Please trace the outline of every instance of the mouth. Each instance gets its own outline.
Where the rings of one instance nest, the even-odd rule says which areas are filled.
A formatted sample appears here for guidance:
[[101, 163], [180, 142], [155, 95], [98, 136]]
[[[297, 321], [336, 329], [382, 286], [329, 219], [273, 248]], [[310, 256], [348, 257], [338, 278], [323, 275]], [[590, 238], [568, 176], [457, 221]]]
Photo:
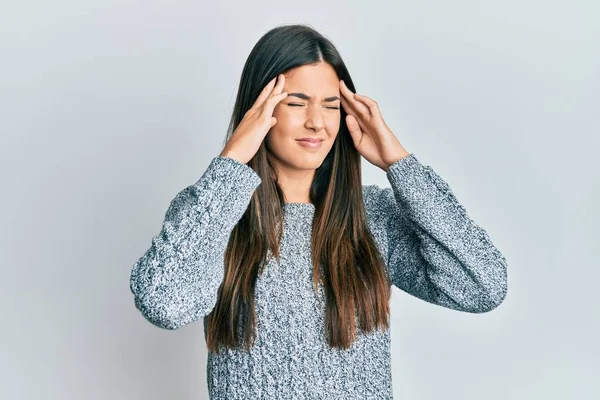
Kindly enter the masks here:
[[300, 139], [296, 139], [296, 140], [300, 141], [304, 141], [313, 142], [314, 143], [323, 141], [323, 139], [313, 138], [302, 138]]
[[296, 139], [297, 143], [306, 148], [318, 148], [322, 146], [322, 144], [323, 140], [321, 139], [301, 138], [303, 139]]

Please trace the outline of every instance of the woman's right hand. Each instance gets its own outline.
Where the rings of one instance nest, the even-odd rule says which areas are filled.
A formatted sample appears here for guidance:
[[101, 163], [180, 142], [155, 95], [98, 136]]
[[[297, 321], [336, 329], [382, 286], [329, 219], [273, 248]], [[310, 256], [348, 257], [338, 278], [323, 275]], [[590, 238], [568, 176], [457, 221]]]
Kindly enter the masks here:
[[238, 160], [240, 162], [245, 164], [255, 155], [269, 130], [278, 122], [273, 115], [274, 108], [280, 101], [287, 97], [287, 92], [282, 92], [284, 86], [285, 78], [283, 74], [279, 74], [279, 76], [271, 80], [263, 89], [253, 105], [245, 114], [242, 120], [226, 144], [220, 155]]

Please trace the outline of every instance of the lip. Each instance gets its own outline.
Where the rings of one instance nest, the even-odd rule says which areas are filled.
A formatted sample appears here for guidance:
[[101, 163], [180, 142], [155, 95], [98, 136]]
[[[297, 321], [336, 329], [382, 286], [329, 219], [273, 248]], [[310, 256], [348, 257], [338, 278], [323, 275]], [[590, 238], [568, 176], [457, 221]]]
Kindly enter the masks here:
[[301, 138], [303, 139], [297, 139], [296, 141], [302, 146], [308, 148], [320, 148], [322, 145], [323, 140], [321, 139]]
[[312, 138], [307, 137], [298, 139], [296, 140], [300, 141], [304, 141], [315, 142], [320, 142], [324, 140], [322, 139], [316, 138]]

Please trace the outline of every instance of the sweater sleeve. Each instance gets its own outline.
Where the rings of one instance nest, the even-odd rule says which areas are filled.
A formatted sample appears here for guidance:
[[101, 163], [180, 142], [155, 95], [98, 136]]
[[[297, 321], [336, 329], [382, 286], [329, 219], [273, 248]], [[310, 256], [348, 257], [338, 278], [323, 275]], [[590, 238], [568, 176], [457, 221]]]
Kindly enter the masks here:
[[506, 259], [491, 241], [486, 231], [472, 220], [447, 183], [429, 166], [421, 164], [413, 153], [389, 166], [386, 174], [392, 188], [378, 188], [378, 204], [384, 215], [385, 234], [387, 238], [387, 264], [392, 284], [404, 291], [428, 302], [452, 309], [473, 313], [481, 313], [493, 310], [504, 300], [507, 290], [507, 268]]
[[133, 265], [130, 277], [130, 289], [134, 296], [134, 305], [150, 323], [165, 329], [175, 329], [204, 317], [211, 311], [216, 303], [218, 289], [224, 276], [224, 255], [231, 232], [243, 215], [249, 204], [253, 193], [261, 182], [260, 176], [249, 166], [229, 157], [217, 156], [210, 163], [198, 181], [180, 191], [169, 204], [160, 232], [152, 238], [150, 247]]

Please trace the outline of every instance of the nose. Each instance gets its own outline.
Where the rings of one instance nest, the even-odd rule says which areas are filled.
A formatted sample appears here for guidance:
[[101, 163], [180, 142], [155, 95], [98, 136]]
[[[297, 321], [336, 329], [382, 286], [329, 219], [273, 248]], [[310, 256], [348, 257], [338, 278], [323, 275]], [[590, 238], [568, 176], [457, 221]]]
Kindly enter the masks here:
[[320, 104], [314, 104], [308, 106], [307, 117], [305, 126], [309, 129], [313, 130], [318, 133], [324, 126], [324, 121], [323, 112]]

